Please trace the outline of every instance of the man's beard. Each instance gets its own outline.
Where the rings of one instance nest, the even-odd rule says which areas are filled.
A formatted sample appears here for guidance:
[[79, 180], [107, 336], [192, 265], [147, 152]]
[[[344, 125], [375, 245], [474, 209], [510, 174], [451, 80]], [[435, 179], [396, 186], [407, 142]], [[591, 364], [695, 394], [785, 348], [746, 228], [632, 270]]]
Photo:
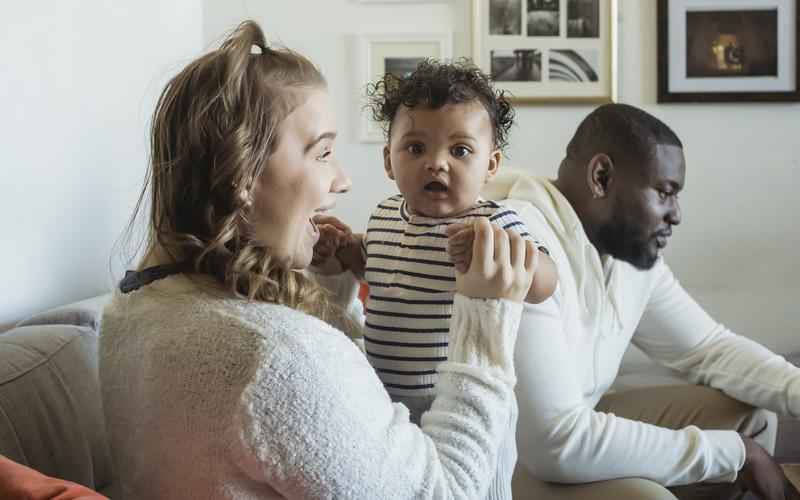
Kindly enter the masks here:
[[613, 258], [627, 262], [641, 270], [650, 270], [658, 260], [658, 253], [652, 250], [653, 246], [652, 236], [643, 234], [631, 222], [621, 215], [622, 210], [617, 210], [606, 224], [600, 226], [595, 234], [596, 241], [594, 242], [601, 255], [606, 254], [611, 255]]

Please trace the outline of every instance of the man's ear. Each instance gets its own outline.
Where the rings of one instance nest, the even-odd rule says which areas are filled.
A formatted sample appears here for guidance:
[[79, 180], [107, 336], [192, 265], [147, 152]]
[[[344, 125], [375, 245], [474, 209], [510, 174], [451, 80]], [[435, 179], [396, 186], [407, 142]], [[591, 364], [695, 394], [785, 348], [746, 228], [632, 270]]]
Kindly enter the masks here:
[[395, 178], [391, 164], [390, 149], [388, 144], [383, 147], [384, 168], [387, 176], [390, 180], [395, 180]]
[[587, 184], [593, 198], [603, 198], [607, 196], [613, 182], [615, 170], [611, 159], [606, 153], [598, 153], [591, 158], [587, 166]]
[[502, 152], [498, 149], [491, 153], [489, 160], [488, 168], [484, 182], [485, 183], [492, 179], [496, 175], [501, 163], [502, 157]]

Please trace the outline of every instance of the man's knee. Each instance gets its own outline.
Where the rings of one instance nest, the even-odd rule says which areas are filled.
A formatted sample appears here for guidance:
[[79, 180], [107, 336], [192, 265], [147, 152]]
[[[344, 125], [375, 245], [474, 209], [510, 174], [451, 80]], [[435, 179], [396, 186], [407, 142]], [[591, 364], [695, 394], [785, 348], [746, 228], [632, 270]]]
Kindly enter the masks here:
[[538, 480], [528, 473], [522, 466], [518, 464], [514, 474], [512, 486], [514, 500], [600, 500], [617, 498], [622, 499], [663, 500], [676, 500], [675, 496], [666, 488], [650, 480], [638, 478], [628, 478], [577, 484], [550, 483]]
[[777, 434], [778, 418], [776, 414], [772, 411], [760, 408], [753, 408], [749, 417], [744, 423], [743, 429], [739, 431], [746, 436], [750, 437], [767, 450], [770, 455], [774, 455]]
[[755, 407], [732, 397], [719, 390], [704, 386], [694, 386], [688, 390], [686, 396], [694, 397], [703, 402], [700, 407], [701, 411], [696, 416], [696, 421], [688, 422], [703, 429], [733, 430], [753, 439], [773, 455], [776, 441], [778, 419], [776, 414], [769, 410]]

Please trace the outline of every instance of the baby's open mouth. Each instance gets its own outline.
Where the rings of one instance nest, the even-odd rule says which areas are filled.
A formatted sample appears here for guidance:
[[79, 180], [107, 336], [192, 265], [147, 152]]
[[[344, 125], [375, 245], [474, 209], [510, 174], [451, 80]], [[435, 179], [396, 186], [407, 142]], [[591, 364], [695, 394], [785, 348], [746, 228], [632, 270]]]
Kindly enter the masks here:
[[442, 183], [438, 181], [434, 181], [427, 183], [424, 187], [424, 191], [437, 192], [446, 192], [448, 188]]

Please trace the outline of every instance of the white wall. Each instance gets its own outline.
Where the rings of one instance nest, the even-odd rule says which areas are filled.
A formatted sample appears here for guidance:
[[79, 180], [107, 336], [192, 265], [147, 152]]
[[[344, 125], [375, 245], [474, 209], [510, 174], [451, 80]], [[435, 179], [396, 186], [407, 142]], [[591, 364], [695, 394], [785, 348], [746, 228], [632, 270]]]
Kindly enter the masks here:
[[0, 13], [0, 107], [4, 118], [0, 123], [0, 187], [0, 227], [2, 231], [0, 254], [0, 329], [33, 312], [95, 295], [109, 290], [109, 251], [127, 221], [142, 182], [146, 164], [146, 125], [156, 97], [166, 78], [202, 48], [202, 4], [197, 0], [139, 0], [133, 3], [108, 0], [54, 1], [32, 0], [24, 2], [1, 2]]
[[[800, 104], [656, 105], [656, 1], [620, 0], [619, 101], [639, 106], [667, 121], [683, 139], [688, 163], [687, 189], [682, 196], [684, 222], [676, 231], [668, 252], [669, 262], [690, 291], [721, 321], [781, 352], [800, 351], [800, 308], [794, 303], [800, 300], [800, 267], [797, 263], [799, 232], [793, 220], [800, 211], [797, 191], [800, 186]], [[341, 131], [338, 153], [353, 178], [354, 190], [339, 202], [338, 214], [356, 228], [364, 228], [368, 209], [394, 189], [382, 172], [379, 145], [358, 143], [355, 136], [358, 102], [357, 54], [352, 35], [361, 32], [424, 32], [453, 30], [455, 55], [469, 55], [468, 0], [454, 0], [445, 4], [372, 5], [349, 0], [248, 1], [204, 0], [204, 40], [208, 44], [245, 17], [260, 21], [268, 36], [308, 55], [326, 73], [338, 112]], [[524, 167], [543, 175], [553, 176], [566, 144], [580, 120], [592, 109], [588, 106], [522, 106], [518, 108], [518, 124], [511, 137], [508, 164]]]
[[[342, 127], [338, 154], [351, 173], [355, 189], [340, 201], [337, 214], [357, 228], [364, 228], [366, 210], [395, 189], [381, 170], [380, 145], [357, 143], [356, 129], [359, 106], [358, 60], [354, 35], [361, 32], [415, 32], [454, 31], [454, 55], [468, 55], [470, 42], [468, 0], [400, 5], [360, 4], [353, 0], [238, 0], [197, 0], [118, 2], [95, 0], [56, 2], [33, 1], [0, 3], [0, 107], [7, 118], [1, 122], [0, 217], [3, 243], [0, 247], [0, 328], [30, 313], [109, 290], [109, 251], [127, 222], [146, 166], [146, 125], [157, 95], [167, 78], [245, 17], [259, 20], [271, 40], [279, 40], [314, 59], [327, 76]], [[793, 221], [800, 205], [795, 192], [800, 184], [800, 104], [656, 105], [655, 1], [620, 0], [620, 101], [643, 107], [671, 124], [685, 142], [688, 165], [687, 189], [683, 195], [684, 220], [667, 251], [670, 263], [687, 287], [718, 319], [781, 352], [800, 351], [800, 335], [796, 334], [800, 316], [800, 268], [795, 261], [800, 235]], [[552, 177], [573, 130], [591, 106], [520, 106], [507, 162]]]

